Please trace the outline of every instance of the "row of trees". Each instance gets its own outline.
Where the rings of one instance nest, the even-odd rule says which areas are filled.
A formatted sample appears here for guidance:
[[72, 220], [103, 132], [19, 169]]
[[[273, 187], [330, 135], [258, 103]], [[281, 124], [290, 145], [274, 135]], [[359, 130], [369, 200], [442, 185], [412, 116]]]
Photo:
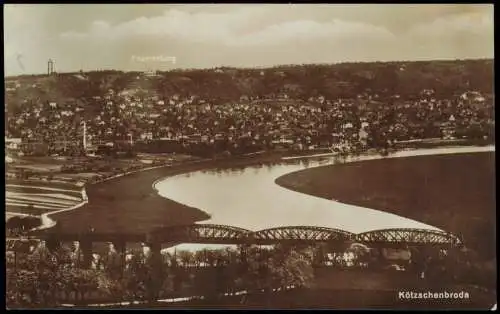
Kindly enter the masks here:
[[[324, 265], [324, 255], [319, 247], [287, 247], [278, 245], [270, 249], [262, 249], [254, 246], [242, 248], [238, 251], [229, 249], [224, 250], [193, 252], [181, 251], [177, 254], [162, 254], [160, 260], [153, 255], [136, 251], [125, 260], [116, 251], [111, 251], [100, 259], [93, 268], [84, 268], [80, 254], [76, 254], [69, 249], [62, 247], [55, 251], [49, 251], [45, 246], [40, 246], [32, 253], [20, 256], [7, 256], [7, 283], [6, 300], [9, 308], [43, 307], [52, 307], [64, 302], [86, 304], [90, 302], [107, 301], [126, 301], [139, 300], [153, 302], [157, 299], [196, 295], [216, 299], [227, 293], [245, 291], [249, 294], [258, 294], [269, 298], [274, 289], [291, 287], [310, 287], [314, 286], [315, 268]], [[408, 271], [424, 272], [429, 280], [437, 284], [471, 284], [493, 287], [492, 274], [490, 270], [477, 263], [469, 250], [444, 252], [413, 252]], [[355, 253], [355, 265], [380, 269], [380, 256], [358, 244], [350, 247], [348, 251]]]

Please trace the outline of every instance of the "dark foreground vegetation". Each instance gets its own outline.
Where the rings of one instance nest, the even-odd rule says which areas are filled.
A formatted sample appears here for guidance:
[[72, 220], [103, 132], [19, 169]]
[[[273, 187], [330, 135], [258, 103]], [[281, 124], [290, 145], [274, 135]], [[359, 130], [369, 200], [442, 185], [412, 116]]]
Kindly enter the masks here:
[[[397, 262], [405, 271], [395, 271], [390, 265], [395, 262], [384, 259], [376, 250], [356, 245], [340, 251], [331, 248], [333, 256], [325, 254], [329, 250], [323, 246], [306, 247], [278, 246], [273, 248], [241, 247], [237, 250], [230, 249], [210, 251], [163, 253], [160, 257], [141, 251], [129, 252], [124, 256], [112, 249], [93, 261], [91, 267], [85, 266], [80, 251], [76, 248], [62, 247], [52, 252], [42, 244], [28, 251], [8, 252], [7, 257], [7, 281], [6, 300], [8, 308], [54, 308], [69, 304], [73, 307], [95, 307], [97, 303], [113, 302], [106, 307], [135, 307], [130, 302], [142, 302], [136, 307], [167, 307], [278, 308], [387, 308], [391, 307], [426, 308], [491, 308], [495, 295], [493, 275], [479, 272], [474, 266], [475, 257], [466, 250], [452, 249], [445, 251], [413, 251], [411, 259]], [[463, 299], [444, 300], [447, 304], [401, 299], [397, 291], [449, 292], [467, 292], [469, 297]], [[157, 300], [193, 296], [204, 297], [178, 303], [158, 303]], [[121, 306], [116, 302], [129, 302]]]

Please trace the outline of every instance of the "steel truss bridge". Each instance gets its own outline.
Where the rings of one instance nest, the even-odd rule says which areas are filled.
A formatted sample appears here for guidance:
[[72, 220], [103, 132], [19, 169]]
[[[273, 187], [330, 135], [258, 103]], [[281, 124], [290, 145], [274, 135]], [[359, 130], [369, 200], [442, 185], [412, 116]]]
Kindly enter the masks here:
[[269, 245], [279, 243], [297, 243], [301, 242], [305, 243], [324, 242], [344, 243], [352, 240], [353, 234], [348, 232], [336, 229], [320, 227], [298, 226], [283, 227], [260, 230], [255, 232], [245, 229], [230, 226], [209, 224], [195, 224], [191, 225], [187, 225], [164, 228], [153, 233], [152, 238], [159, 240], [164, 240], [181, 243], [199, 243], [222, 244], [248, 244]]
[[159, 241], [181, 243], [239, 244], [250, 244], [267, 245], [280, 243], [301, 244], [319, 243], [340, 244], [349, 244], [355, 242], [373, 246], [399, 246], [403, 245], [414, 246], [424, 245], [437, 246], [460, 246], [463, 242], [456, 236], [447, 232], [435, 230], [402, 228], [396, 229], [383, 229], [357, 234], [342, 230], [333, 228], [306, 226], [290, 226], [273, 228], [255, 231], [230, 226], [210, 224], [193, 224], [163, 228], [153, 233], [151, 237]]
[[183, 243], [242, 245], [259, 245], [288, 244], [293, 245], [323, 243], [335, 246], [349, 245], [353, 243], [361, 243], [371, 247], [396, 247], [417, 246], [456, 247], [462, 245], [462, 241], [456, 236], [447, 232], [434, 230], [402, 228], [398, 229], [382, 229], [356, 234], [342, 230], [332, 228], [309, 226], [287, 226], [254, 231], [226, 225], [208, 224], [191, 224], [166, 227], [154, 231], [147, 235], [133, 235], [103, 234], [92, 232], [81, 234], [66, 234], [38, 232], [38, 235], [32, 234], [40, 239], [60, 241], [109, 242], [140, 242], [177, 245]]

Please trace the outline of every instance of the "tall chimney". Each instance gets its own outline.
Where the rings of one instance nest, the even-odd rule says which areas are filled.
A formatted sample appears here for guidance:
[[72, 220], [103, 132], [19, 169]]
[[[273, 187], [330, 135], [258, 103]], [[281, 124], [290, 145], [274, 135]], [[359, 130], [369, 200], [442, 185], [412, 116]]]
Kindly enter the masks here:
[[83, 121], [83, 147], [85, 151], [87, 147], [86, 138], [86, 121]]

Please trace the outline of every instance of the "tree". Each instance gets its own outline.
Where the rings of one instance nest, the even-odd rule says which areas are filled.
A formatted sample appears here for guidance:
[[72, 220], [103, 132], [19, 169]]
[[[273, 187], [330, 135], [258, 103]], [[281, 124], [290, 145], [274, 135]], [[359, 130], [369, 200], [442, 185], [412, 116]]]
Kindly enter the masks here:
[[278, 248], [282, 254], [275, 254], [278, 258], [273, 259], [273, 273], [275, 281], [283, 288], [288, 286], [301, 287], [308, 287], [311, 285], [313, 277], [314, 277], [312, 265], [313, 261], [313, 250], [309, 247], [304, 248], [292, 248], [286, 251], [282, 248]]
[[187, 267], [191, 266], [191, 265], [194, 260], [194, 256], [192, 252], [185, 250], [181, 250], [177, 252], [178, 255], [181, 263], [183, 267]]
[[311, 285], [314, 277], [314, 273], [312, 265], [313, 261], [313, 253], [311, 248], [298, 248], [277, 246], [273, 249], [268, 251], [251, 246], [247, 252], [247, 271], [242, 274], [241, 277], [236, 279], [242, 288], [248, 291], [249, 294], [260, 294], [264, 292], [268, 299], [271, 292], [277, 288], [285, 288], [288, 286], [292, 286], [296, 288], [307, 287]]
[[40, 304], [37, 276], [36, 271], [24, 270], [25, 269], [16, 270], [8, 269], [6, 279], [6, 297], [7, 307], [15, 308], [34, 307]]
[[122, 279], [124, 291], [124, 298], [130, 300], [146, 300], [146, 290], [145, 283], [147, 279], [147, 275], [148, 271], [145, 261], [142, 257], [139, 252], [134, 252], [129, 262], [128, 262]]
[[104, 276], [104, 272], [99, 270], [75, 268], [77, 269], [72, 269], [74, 289], [80, 296], [80, 300], [84, 305], [86, 296], [91, 292], [97, 291], [99, 287], [100, 277]]
[[174, 291], [174, 287], [173, 283], [174, 277], [174, 273], [172, 267], [173, 265], [169, 262], [169, 258], [168, 253], [164, 255], [163, 256], [162, 265], [160, 277], [162, 279], [161, 281], [161, 285], [159, 288], [160, 292], [159, 296], [171, 296], [171, 295]]
[[201, 267], [202, 263], [206, 262], [205, 261], [205, 251], [203, 250], [199, 250], [195, 252], [194, 251], [193, 261], [196, 267]]
[[11, 307], [30, 307], [41, 308], [52, 307], [61, 302], [61, 292], [66, 300], [70, 299], [73, 293], [75, 301], [79, 301], [84, 303], [89, 293], [96, 292], [103, 287], [102, 282], [106, 281], [106, 274], [100, 270], [78, 268], [78, 265], [73, 262], [70, 250], [64, 247], [60, 247], [57, 251], [51, 252], [43, 245], [39, 245], [34, 252], [26, 256], [21, 261], [18, 268], [14, 270], [8, 269], [7, 288], [7, 301]]
[[21, 218], [21, 230], [24, 232], [26, 232], [34, 228], [39, 226], [41, 223], [41, 218], [39, 217], [26, 216]]
[[22, 229], [22, 221], [21, 217], [17, 216], [13, 216], [7, 221], [6, 226], [7, 231], [8, 231], [13, 234], [12, 235], [16, 236]]
[[358, 266], [362, 266], [369, 263], [372, 260], [371, 251], [366, 245], [359, 243], [353, 243], [347, 248], [346, 252], [350, 252], [354, 254], [355, 261], [354, 261]]
[[48, 251], [45, 247], [38, 247], [34, 253], [21, 260], [17, 268], [8, 272], [8, 286], [9, 296], [8, 300], [11, 302], [11, 306], [32, 307], [44, 307], [56, 304], [56, 291], [58, 287], [58, 262], [53, 254]]

